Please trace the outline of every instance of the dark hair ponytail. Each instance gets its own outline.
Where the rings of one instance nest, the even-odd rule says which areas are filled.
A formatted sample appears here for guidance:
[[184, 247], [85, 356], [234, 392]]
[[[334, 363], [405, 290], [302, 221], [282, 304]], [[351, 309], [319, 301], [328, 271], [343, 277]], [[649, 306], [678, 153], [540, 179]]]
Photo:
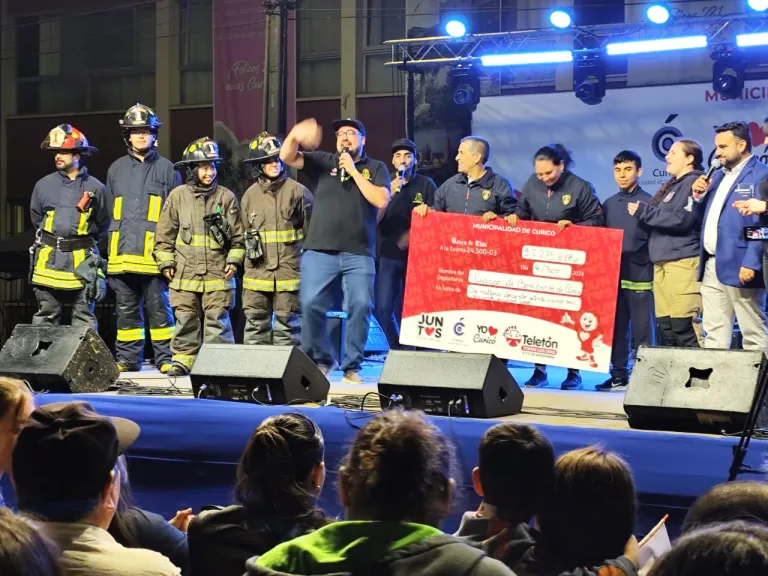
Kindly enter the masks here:
[[[693, 157], [692, 166], [693, 170], [699, 171], [703, 171], [703, 152], [701, 147], [696, 141], [689, 139], [680, 139], [675, 143], [680, 143], [683, 147], [685, 155]], [[666, 195], [677, 178], [673, 176], [663, 184], [651, 200], [650, 204], [655, 205], [659, 204]]]
[[554, 143], [541, 148], [534, 154], [534, 162], [538, 160], [549, 160], [556, 165], [562, 164], [567, 171], [573, 163], [572, 156], [565, 146], [559, 143]]

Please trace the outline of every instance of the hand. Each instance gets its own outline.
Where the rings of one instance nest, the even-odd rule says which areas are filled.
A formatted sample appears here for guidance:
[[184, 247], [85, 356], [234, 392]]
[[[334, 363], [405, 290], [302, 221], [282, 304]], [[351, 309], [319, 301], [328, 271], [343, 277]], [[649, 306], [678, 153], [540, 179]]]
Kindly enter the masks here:
[[339, 168], [346, 170], [347, 174], [350, 176], [354, 175], [357, 171], [355, 166], [354, 161], [349, 153], [344, 152], [339, 155]]
[[399, 177], [395, 177], [391, 182], [391, 190], [392, 194], [394, 194], [400, 191], [403, 185], [403, 180]]
[[561, 220], [557, 222], [558, 230], [562, 231], [566, 228], [571, 226], [572, 222], [568, 220]]
[[410, 238], [410, 229], [400, 236], [397, 241], [397, 245], [400, 249], [404, 251], [408, 250]]
[[227, 264], [225, 268], [225, 279], [228, 280], [230, 279], [236, 274], [237, 270], [237, 266], [233, 264]]
[[639, 563], [639, 544], [635, 536], [633, 534], [625, 545], [624, 554], [630, 561], [632, 561], [636, 568], [640, 568]]
[[511, 214], [507, 216], [506, 215], [505, 219], [512, 227], [516, 227], [519, 219], [516, 214]]
[[317, 149], [321, 143], [322, 135], [322, 129], [314, 118], [310, 118], [302, 121], [295, 125], [291, 132], [294, 138], [303, 149], [311, 151]]
[[635, 215], [639, 207], [639, 202], [632, 202], [627, 204], [627, 209], [629, 214], [633, 216]]
[[497, 218], [497, 215], [493, 212], [489, 211], [484, 213], [482, 217], [484, 222], [487, 222], [493, 220]]
[[697, 199], [701, 196], [704, 195], [709, 187], [709, 182], [703, 174], [697, 178], [697, 180], [693, 183], [692, 188], [694, 198]]
[[733, 203], [733, 207], [737, 209], [743, 217], [765, 213], [768, 209], [768, 202], [754, 198], [750, 198], [746, 200], [740, 200]]
[[163, 277], [164, 276], [169, 282], [173, 280], [175, 273], [175, 268], [173, 267], [167, 267], [162, 270]]
[[755, 278], [755, 271], [749, 268], [741, 267], [739, 273], [739, 278], [743, 285], [751, 281]]
[[414, 213], [421, 217], [425, 217], [429, 211], [429, 207], [425, 204], [420, 204], [414, 208]]
[[168, 522], [182, 532], [186, 533], [189, 525], [194, 516], [191, 508], [189, 508], [184, 510], [178, 511], [174, 517]]

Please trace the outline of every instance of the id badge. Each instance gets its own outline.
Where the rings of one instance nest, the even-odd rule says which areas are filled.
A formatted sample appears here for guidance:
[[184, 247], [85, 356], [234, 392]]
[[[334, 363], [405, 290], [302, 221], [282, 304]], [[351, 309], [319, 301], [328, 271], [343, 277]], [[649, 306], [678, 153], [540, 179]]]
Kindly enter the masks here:
[[754, 184], [739, 184], [736, 188], [735, 192], [743, 199], [751, 197], [754, 197], [754, 188], [755, 188]]

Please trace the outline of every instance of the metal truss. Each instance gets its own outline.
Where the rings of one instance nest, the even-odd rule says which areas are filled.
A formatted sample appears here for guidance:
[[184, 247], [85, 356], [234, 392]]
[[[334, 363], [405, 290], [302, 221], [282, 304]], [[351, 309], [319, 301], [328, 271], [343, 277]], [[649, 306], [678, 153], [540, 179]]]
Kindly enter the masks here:
[[724, 45], [732, 45], [736, 34], [768, 31], [768, 16], [748, 14], [706, 18], [702, 17], [684, 18], [661, 26], [644, 22], [561, 29], [544, 29], [468, 35], [458, 38], [447, 36], [399, 39], [383, 42], [391, 48], [391, 61], [384, 63], [387, 66], [410, 70], [441, 66], [463, 67], [478, 62], [483, 55], [541, 51], [557, 49], [590, 50], [601, 50], [609, 43], [637, 40], [645, 40], [677, 36], [704, 35], [708, 36], [708, 46], [712, 50]]

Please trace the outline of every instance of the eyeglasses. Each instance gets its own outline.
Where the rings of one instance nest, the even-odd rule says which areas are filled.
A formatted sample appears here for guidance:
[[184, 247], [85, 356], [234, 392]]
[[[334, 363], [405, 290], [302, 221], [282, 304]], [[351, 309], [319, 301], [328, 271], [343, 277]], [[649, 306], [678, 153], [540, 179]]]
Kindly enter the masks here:
[[360, 134], [361, 133], [356, 130], [347, 130], [343, 131], [341, 130], [336, 133], [337, 138], [340, 138], [346, 136], [350, 137], [359, 136]]

